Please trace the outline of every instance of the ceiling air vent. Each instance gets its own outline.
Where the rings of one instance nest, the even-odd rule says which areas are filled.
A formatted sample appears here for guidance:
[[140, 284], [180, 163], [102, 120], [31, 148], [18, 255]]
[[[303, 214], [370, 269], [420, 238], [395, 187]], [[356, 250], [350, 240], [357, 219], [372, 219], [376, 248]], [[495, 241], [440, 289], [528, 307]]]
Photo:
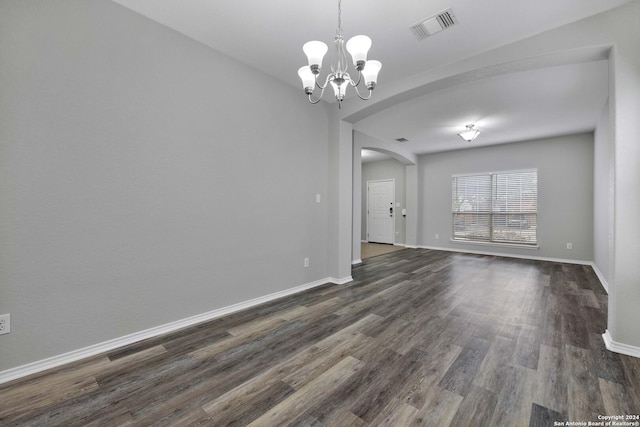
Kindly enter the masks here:
[[422, 20], [409, 28], [418, 41], [420, 41], [458, 23], [458, 21], [451, 8], [450, 8], [424, 20]]
[[403, 137], [395, 139], [395, 141], [403, 143], [406, 142], [408, 142], [408, 140], [409, 139]]

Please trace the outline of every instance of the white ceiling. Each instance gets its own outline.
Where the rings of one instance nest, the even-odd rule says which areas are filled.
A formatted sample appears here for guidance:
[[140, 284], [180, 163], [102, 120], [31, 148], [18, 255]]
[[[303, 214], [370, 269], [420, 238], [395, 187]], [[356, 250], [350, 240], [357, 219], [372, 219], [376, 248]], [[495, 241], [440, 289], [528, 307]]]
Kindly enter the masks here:
[[[549, 137], [572, 133], [592, 131], [600, 117], [608, 95], [608, 61], [599, 61], [552, 67], [497, 76], [433, 92], [386, 109], [358, 122], [357, 130], [388, 142], [404, 136], [409, 142], [400, 143], [403, 148], [418, 154]], [[463, 141], [457, 134], [465, 129], [465, 124], [475, 124], [481, 135], [471, 143]]]
[[[607, 98], [608, 85], [606, 60], [582, 61], [513, 72], [441, 88], [377, 112], [354, 123], [354, 129], [388, 142], [401, 137], [409, 139], [402, 147], [418, 154], [469, 147], [456, 135], [469, 123], [476, 123], [482, 134], [470, 146], [494, 144], [593, 130]], [[633, 0], [547, 0], [525, 1], [503, 0], [399, 0], [394, 2], [378, 0], [344, 0], [342, 4], [342, 25], [346, 39], [357, 34], [367, 34], [374, 42], [368, 58], [382, 60], [383, 66], [379, 80], [379, 87], [392, 80], [402, 81], [431, 69], [456, 62], [478, 54], [622, 5]], [[294, 86], [303, 94], [296, 70], [306, 62], [301, 46], [308, 40], [321, 40], [331, 46], [337, 25], [337, 1], [263, 0], [113, 0], [116, 2]], [[453, 9], [459, 24], [422, 41], [416, 41], [408, 27], [449, 7]], [[325, 65], [332, 59], [333, 53], [330, 48]], [[352, 97], [344, 102], [364, 102]]]
[[361, 157], [362, 163], [369, 163], [388, 159], [393, 158], [387, 154], [372, 150], [368, 149], [361, 149]]

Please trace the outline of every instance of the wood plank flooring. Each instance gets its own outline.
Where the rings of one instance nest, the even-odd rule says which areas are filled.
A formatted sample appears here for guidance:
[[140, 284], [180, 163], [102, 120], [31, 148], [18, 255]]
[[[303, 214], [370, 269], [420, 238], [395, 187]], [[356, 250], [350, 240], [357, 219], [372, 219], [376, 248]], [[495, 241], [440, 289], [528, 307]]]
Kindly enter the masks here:
[[606, 351], [601, 336], [606, 326], [607, 298], [590, 266], [585, 266], [415, 249], [373, 257], [353, 268], [354, 281], [346, 285], [327, 285], [260, 306], [0, 386], [0, 425], [7, 426], [382, 426], [551, 426], [560, 421], [598, 421], [598, 415], [640, 415], [640, 360]]
[[376, 256], [393, 252], [400, 250], [404, 250], [406, 247], [389, 244], [383, 244], [367, 242], [361, 242], [361, 258], [362, 260]]

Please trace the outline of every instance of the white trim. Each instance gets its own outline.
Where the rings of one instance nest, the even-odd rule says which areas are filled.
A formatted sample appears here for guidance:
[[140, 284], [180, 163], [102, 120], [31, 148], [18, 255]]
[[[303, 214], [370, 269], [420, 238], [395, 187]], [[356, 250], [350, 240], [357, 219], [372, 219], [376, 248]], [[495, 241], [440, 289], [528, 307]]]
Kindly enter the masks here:
[[453, 174], [452, 177], [480, 176], [484, 176], [487, 175], [491, 176], [501, 174], [527, 173], [534, 172], [538, 172], [538, 168], [531, 168], [529, 169], [506, 170], [502, 171], [482, 172], [478, 172], [459, 174]]
[[355, 259], [357, 260], [352, 260], [351, 264], [353, 265], [357, 265], [362, 263], [362, 259]]
[[599, 280], [601, 284], [605, 290], [608, 295], [609, 293], [609, 286], [604, 276], [600, 271], [594, 262], [592, 262], [591, 265]]
[[332, 278], [326, 279], [329, 281], [328, 282], [339, 285], [342, 285], [350, 282], [354, 280], [353, 279], [352, 276], [348, 276], [340, 279]]
[[615, 342], [612, 338], [610, 334], [608, 328], [603, 335], [603, 339], [606, 347], [610, 351], [634, 357], [640, 358], [640, 347], [633, 346], [621, 343]]
[[547, 261], [565, 263], [583, 265], [592, 265], [592, 261], [566, 259], [547, 257], [532, 256], [516, 254], [502, 253], [470, 250], [464, 249], [440, 247], [422, 246], [417, 247], [423, 249], [439, 250], [453, 252], [467, 253], [483, 255], [506, 257], [524, 259], [543, 261]]
[[85, 358], [93, 356], [146, 339], [154, 337], [243, 310], [251, 307], [294, 294], [329, 283], [342, 284], [352, 281], [352, 276], [341, 279], [327, 278], [316, 281], [242, 302], [176, 321], [103, 342], [38, 361], [6, 370], [0, 372], [0, 384], [50, 369]]

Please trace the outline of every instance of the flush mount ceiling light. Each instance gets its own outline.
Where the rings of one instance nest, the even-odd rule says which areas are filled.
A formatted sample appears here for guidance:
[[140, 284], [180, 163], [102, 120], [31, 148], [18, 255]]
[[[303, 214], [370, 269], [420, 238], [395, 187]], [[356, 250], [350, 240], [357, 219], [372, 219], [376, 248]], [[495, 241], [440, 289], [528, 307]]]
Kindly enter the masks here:
[[[338, 0], [338, 25], [334, 39], [335, 49], [334, 61], [331, 67], [331, 71], [326, 78], [323, 86], [317, 81], [321, 70], [322, 60], [328, 49], [325, 43], [318, 41], [311, 41], [304, 44], [303, 50], [308, 60], [308, 65], [300, 68], [298, 74], [302, 81], [303, 87], [311, 103], [315, 104], [320, 101], [328, 84], [332, 85], [339, 108], [349, 85], [354, 87], [358, 96], [363, 100], [369, 100], [377, 83], [377, 76], [382, 66], [381, 62], [373, 60], [367, 60], [367, 55], [372, 43], [369, 37], [362, 35], [355, 36], [346, 43], [346, 49], [351, 55], [355, 69], [358, 73], [358, 78], [354, 81], [347, 71], [348, 67], [341, 22], [341, 0]], [[358, 87], [362, 80], [369, 92], [367, 97], [361, 96]], [[312, 99], [313, 92], [316, 87], [320, 89], [320, 93], [317, 99]]]
[[480, 134], [479, 130], [475, 129], [473, 124], [466, 125], [467, 129], [462, 132], [457, 134], [462, 138], [462, 139], [468, 142], [472, 141]]

